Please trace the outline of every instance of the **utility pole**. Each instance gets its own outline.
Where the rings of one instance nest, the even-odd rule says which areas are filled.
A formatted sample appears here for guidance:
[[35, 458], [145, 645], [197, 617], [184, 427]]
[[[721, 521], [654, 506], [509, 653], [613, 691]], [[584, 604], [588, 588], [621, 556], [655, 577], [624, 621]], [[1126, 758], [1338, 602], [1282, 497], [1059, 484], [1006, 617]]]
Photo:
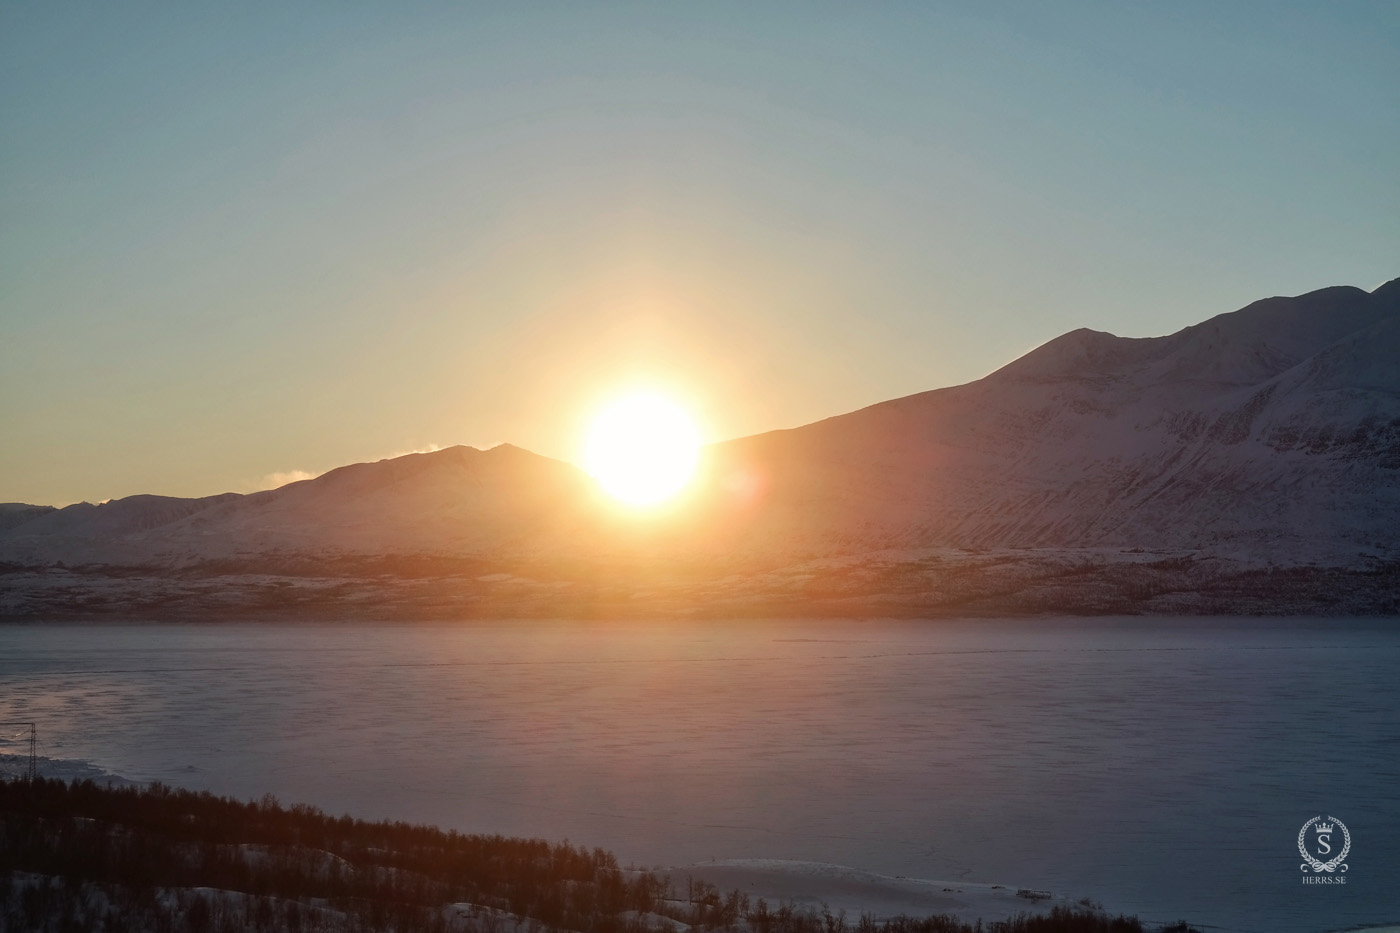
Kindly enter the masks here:
[[0, 722], [0, 726], [28, 726], [28, 741], [29, 753], [25, 780], [32, 784], [37, 778], [37, 727], [35, 722]]

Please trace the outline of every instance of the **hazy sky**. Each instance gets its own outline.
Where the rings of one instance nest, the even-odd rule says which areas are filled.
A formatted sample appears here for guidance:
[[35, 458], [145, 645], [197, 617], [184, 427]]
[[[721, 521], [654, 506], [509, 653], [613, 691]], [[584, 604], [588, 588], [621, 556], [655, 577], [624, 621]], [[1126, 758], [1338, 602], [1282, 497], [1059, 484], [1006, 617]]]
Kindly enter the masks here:
[[1370, 289], [1400, 273], [1400, 8], [1392, 2], [1213, 3], [634, 4], [6, 3], [0, 18], [0, 500], [58, 503], [150, 492], [188, 496], [259, 488], [271, 473], [315, 471], [435, 445], [511, 443], [576, 461], [588, 411], [617, 388], [646, 381], [686, 399], [714, 439], [804, 423], [889, 398], [975, 379], [1055, 335], [1083, 325], [1133, 337], [1166, 333], [1258, 298], [1344, 283]]

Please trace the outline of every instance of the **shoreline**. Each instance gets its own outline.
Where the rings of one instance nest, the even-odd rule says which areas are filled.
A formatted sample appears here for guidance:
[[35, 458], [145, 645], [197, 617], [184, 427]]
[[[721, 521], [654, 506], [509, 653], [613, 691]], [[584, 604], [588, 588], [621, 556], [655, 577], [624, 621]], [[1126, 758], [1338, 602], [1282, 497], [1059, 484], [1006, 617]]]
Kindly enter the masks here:
[[[671, 876], [673, 888], [683, 892], [689, 881], [707, 883], [724, 892], [739, 890], [754, 899], [763, 898], [773, 907], [786, 902], [798, 910], [821, 914], [825, 909], [853, 920], [867, 914], [879, 921], [902, 915], [914, 917], [946, 914], [968, 922], [1005, 920], [1019, 913], [1046, 913], [1056, 906], [1084, 905], [1087, 899], [1074, 899], [1047, 892], [1033, 892], [1013, 884], [972, 883], [890, 876], [858, 868], [822, 862], [782, 859], [743, 858], [714, 860], [686, 865], [655, 866], [649, 870]], [[38, 776], [69, 781], [91, 780], [107, 787], [144, 787], [156, 782], [135, 780], [107, 770], [88, 760], [37, 757]], [[0, 753], [0, 781], [21, 780], [27, 766], [28, 756]]]
[[898, 916], [951, 915], [964, 922], [1002, 920], [1020, 913], [1045, 913], [1055, 906], [1087, 906], [1086, 901], [1008, 884], [973, 883], [886, 875], [854, 867], [821, 862], [781, 859], [742, 858], [722, 859], [665, 869], [677, 884], [685, 874], [723, 890], [739, 890], [756, 899], [762, 897], [772, 903], [787, 901], [800, 909], [846, 915], [848, 919], [868, 915], [879, 921]]
[[[762, 897], [772, 908], [785, 903], [801, 913], [842, 918], [851, 922], [867, 917], [878, 923], [897, 917], [949, 916], [966, 923], [1004, 921], [1019, 915], [1047, 914], [1056, 907], [1105, 909], [1101, 904], [1055, 892], [1029, 889], [1012, 884], [954, 881], [889, 875], [855, 867], [811, 860], [764, 858], [726, 858], [688, 864], [644, 867], [624, 870], [636, 873], [647, 871], [668, 876], [677, 898], [693, 885], [695, 891], [741, 892], [756, 902]], [[111, 788], [142, 787], [158, 782], [134, 780], [84, 760], [39, 756], [36, 760], [39, 777], [69, 781], [89, 780]], [[0, 782], [23, 780], [29, 756], [0, 753]], [[1319, 929], [1316, 933], [1400, 933], [1400, 921], [1373, 926]], [[1176, 919], [1149, 919], [1123, 910], [1148, 925], [1161, 926], [1176, 923]], [[1205, 930], [1227, 932], [1237, 929], [1205, 924]]]

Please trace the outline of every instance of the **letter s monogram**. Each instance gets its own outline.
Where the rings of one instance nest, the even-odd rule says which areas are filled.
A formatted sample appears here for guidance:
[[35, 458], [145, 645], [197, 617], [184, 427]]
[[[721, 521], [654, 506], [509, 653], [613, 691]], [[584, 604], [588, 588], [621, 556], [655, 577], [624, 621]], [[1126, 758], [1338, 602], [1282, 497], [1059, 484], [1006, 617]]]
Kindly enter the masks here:
[[1330, 853], [1331, 849], [1328, 841], [1329, 837], [1327, 834], [1320, 834], [1317, 839], [1322, 855], [1326, 855]]

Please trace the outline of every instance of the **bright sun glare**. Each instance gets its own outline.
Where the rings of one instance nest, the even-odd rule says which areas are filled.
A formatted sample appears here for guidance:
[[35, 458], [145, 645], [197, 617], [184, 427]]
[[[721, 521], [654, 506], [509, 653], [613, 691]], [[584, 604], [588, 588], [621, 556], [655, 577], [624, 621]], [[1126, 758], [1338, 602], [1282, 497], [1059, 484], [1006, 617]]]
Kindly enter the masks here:
[[659, 503], [680, 491], [693, 474], [698, 457], [699, 437], [694, 422], [685, 410], [667, 398], [653, 393], [636, 393], [616, 400], [603, 409], [592, 424], [585, 451], [585, 466], [609, 494], [627, 503], [639, 506]]

